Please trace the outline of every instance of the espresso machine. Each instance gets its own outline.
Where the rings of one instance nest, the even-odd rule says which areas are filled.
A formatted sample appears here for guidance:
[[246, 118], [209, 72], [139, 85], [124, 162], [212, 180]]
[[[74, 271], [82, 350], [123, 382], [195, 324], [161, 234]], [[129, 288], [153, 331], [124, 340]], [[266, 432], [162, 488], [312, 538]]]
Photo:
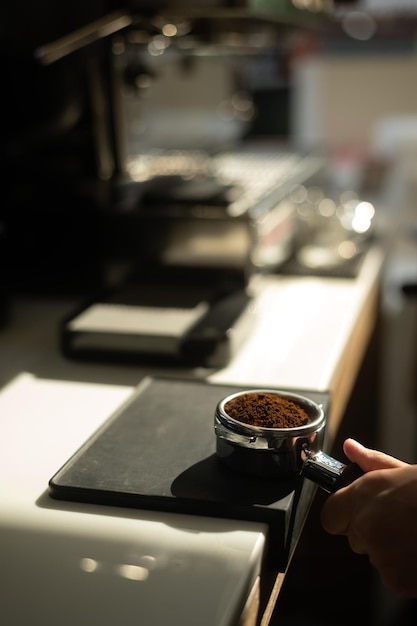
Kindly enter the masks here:
[[[243, 7], [206, 6], [184, 11], [164, 5], [140, 3], [140, 8], [116, 10], [33, 50], [39, 71], [58, 73], [74, 66], [82, 77], [87, 114], [80, 115], [75, 101], [66, 114], [81, 119], [69, 142], [72, 153], [79, 150], [73, 177], [66, 168], [64, 178], [53, 184], [62, 190], [66, 206], [64, 216], [48, 208], [47, 215], [59, 232], [71, 231], [68, 254], [73, 268], [80, 253], [80, 240], [89, 250], [80, 263], [81, 274], [94, 276], [87, 286], [88, 297], [62, 324], [62, 346], [68, 356], [154, 357], [222, 365], [230, 356], [230, 330], [239, 321], [246, 330], [251, 302], [250, 281], [258, 272], [276, 272], [292, 252], [296, 216], [290, 193], [298, 184], [319, 184], [325, 167], [321, 156], [300, 154], [286, 147], [286, 107], [270, 117], [273, 131], [256, 134], [263, 117], [256, 99], [257, 86], [272, 79], [280, 86], [285, 83], [285, 64], [277, 56], [284, 30], [269, 19], [255, 18]], [[145, 312], [145, 317], [126, 334], [131, 307], [135, 307], [136, 319]], [[174, 337], [163, 329], [169, 324], [178, 328]], [[149, 313], [156, 322], [149, 326]], [[79, 171], [81, 161], [89, 164]]]

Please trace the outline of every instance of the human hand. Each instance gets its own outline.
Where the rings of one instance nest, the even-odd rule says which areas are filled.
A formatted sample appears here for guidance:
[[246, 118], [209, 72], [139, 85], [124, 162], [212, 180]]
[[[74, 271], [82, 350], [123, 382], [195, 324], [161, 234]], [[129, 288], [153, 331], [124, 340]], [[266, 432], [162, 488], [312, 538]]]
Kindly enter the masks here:
[[366, 448], [351, 438], [344, 442], [344, 451], [349, 460], [358, 464], [365, 473], [348, 486], [341, 489], [328, 497], [322, 509], [321, 520], [324, 529], [331, 534], [341, 534], [346, 535], [351, 548], [355, 553], [368, 555], [370, 562], [380, 574], [383, 584], [397, 595], [407, 597], [417, 597], [417, 465], [412, 465], [378, 451]]

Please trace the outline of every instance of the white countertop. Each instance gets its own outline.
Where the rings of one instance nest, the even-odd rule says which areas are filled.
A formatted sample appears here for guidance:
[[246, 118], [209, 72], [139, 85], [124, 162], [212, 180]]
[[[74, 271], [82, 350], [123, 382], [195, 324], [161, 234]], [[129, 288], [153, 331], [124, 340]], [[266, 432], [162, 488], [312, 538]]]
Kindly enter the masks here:
[[79, 383], [39, 379], [23, 372], [4, 389], [0, 396], [0, 496], [2, 503], [0, 518], [1, 587], [0, 596], [4, 626], [32, 623], [48, 626], [98, 623], [102, 625], [140, 623], [154, 626], [171, 623], [225, 626], [236, 622], [260, 570], [265, 538], [265, 526], [260, 524], [95, 506], [50, 501], [46, 492], [49, 478], [132, 391], [131, 387]]
[[[66, 364], [55, 352], [56, 367], [48, 377], [43, 377], [32, 354], [28, 361], [29, 367], [6, 385], [0, 393], [0, 531], [1, 573], [0, 598], [4, 626], [41, 623], [45, 626], [99, 623], [104, 626], [116, 623], [160, 626], [170, 623], [194, 626], [230, 626], [237, 623], [249, 592], [260, 573], [267, 531], [263, 524], [87, 505], [50, 501], [47, 492], [49, 478], [133, 391], [132, 370], [123, 385], [124, 368], [103, 369], [109, 379], [114, 371], [114, 384], [78, 381], [75, 373], [89, 381], [94, 368], [88, 365]], [[239, 352], [226, 368], [209, 376], [209, 381], [338, 392], [341, 369], [350, 364], [346, 376], [354, 378], [362, 347], [354, 363], [348, 358], [364, 313], [368, 311], [370, 299], [379, 282], [384, 255], [376, 248], [367, 255], [356, 280], [342, 279], [294, 278], [276, 276], [263, 279], [254, 310], [256, 322]], [[6, 333], [0, 340], [5, 358], [14, 345]], [[339, 400], [342, 408], [349, 390], [349, 384]], [[45, 363], [48, 355], [40, 347], [40, 362]], [[361, 335], [361, 343], [366, 345], [367, 331]]]
[[378, 279], [381, 267], [381, 251], [376, 247], [367, 255], [362, 266], [359, 279], [277, 276], [263, 277], [254, 313], [258, 320], [242, 348], [226, 368], [210, 376], [210, 381], [268, 385], [322, 391], [332, 390], [333, 377], [344, 354], [367, 299]]

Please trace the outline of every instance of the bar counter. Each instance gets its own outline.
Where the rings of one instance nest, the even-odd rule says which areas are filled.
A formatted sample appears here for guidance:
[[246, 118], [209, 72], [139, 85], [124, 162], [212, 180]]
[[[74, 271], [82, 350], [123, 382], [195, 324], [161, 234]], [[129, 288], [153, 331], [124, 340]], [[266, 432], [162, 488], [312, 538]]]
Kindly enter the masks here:
[[[73, 304], [57, 298], [15, 298], [12, 303], [10, 323], [0, 332], [2, 363], [0, 367], [0, 498], [1, 600], [5, 626], [27, 623], [57, 624], [139, 624], [157, 626], [173, 623], [185, 626], [267, 626], [287, 572], [268, 568], [265, 557], [269, 531], [267, 523], [251, 521], [51, 500], [47, 481], [102, 424], [131, 396], [139, 382], [147, 375], [172, 375], [172, 370], [66, 360], [59, 351], [57, 326]], [[326, 444], [329, 450], [339, 430], [353, 387], [378, 316], [380, 284], [384, 263], [384, 250], [374, 245], [366, 254], [356, 279], [270, 275], [254, 280], [254, 325], [230, 363], [220, 371], [174, 371], [175, 376], [189, 375], [216, 384], [303, 390], [331, 395]], [[291, 542], [295, 551], [303, 524], [302, 519]]]

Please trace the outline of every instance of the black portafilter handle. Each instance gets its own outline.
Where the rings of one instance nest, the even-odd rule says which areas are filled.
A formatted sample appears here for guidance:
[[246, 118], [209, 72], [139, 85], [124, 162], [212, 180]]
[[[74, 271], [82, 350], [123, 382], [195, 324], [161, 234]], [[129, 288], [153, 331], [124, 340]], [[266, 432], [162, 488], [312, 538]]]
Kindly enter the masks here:
[[301, 475], [317, 484], [320, 488], [329, 493], [333, 493], [339, 489], [350, 484], [355, 480], [364, 474], [363, 470], [355, 463], [344, 464], [323, 452], [311, 453], [305, 450], [308, 457], [305, 461], [301, 470]]

